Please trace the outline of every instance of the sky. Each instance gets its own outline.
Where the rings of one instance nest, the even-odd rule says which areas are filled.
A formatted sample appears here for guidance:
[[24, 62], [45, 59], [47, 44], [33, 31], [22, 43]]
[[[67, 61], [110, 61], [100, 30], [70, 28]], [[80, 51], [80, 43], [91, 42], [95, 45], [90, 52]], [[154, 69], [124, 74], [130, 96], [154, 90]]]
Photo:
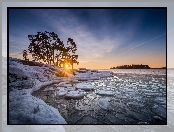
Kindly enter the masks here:
[[151, 68], [166, 67], [166, 9], [160, 9], [140, 8], [138, 9], [134, 8], [124, 9], [126, 8], [118, 9], [120, 8], [110, 9], [60, 9], [10, 9], [9, 14], [9, 56], [22, 59], [22, 51], [28, 48], [30, 42], [27, 35], [35, 35], [39, 32], [49, 31], [50, 32], [55, 32], [59, 37], [61, 41], [65, 43], [69, 37], [72, 38], [77, 45], [77, 49], [76, 53], [79, 57], [78, 59], [79, 65], [74, 64], [74, 68], [81, 68], [83, 67], [93, 69], [109, 69], [109, 68], [121, 65], [146, 64], [150, 66]]

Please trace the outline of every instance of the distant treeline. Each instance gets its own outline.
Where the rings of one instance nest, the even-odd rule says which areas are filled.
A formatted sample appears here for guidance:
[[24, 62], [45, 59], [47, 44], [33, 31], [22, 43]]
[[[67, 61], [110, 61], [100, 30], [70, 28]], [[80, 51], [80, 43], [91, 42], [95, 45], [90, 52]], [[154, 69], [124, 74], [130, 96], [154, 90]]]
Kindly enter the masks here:
[[166, 69], [166, 67], [156, 68], [151, 68], [147, 65], [144, 65], [140, 64], [142, 65], [137, 64], [134, 64], [130, 65], [123, 65], [109, 68], [112, 69]]
[[142, 65], [136, 64], [138, 65], [133, 64], [131, 65], [123, 65], [115, 67], [111, 67], [110, 69], [149, 69], [151, 68], [147, 65], [144, 65], [140, 64]]

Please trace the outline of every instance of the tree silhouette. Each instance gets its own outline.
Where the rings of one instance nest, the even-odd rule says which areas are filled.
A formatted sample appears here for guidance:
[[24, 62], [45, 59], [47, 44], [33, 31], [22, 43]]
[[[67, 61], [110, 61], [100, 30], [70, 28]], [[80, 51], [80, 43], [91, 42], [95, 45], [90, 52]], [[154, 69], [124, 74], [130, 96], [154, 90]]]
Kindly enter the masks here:
[[31, 53], [33, 58], [35, 61], [42, 60], [45, 62], [49, 63], [47, 64], [52, 64], [52, 62], [54, 66], [55, 65], [54, 58], [55, 60], [55, 55], [54, 51], [56, 50], [60, 50], [59, 47], [62, 46], [63, 48], [63, 45], [59, 38], [58, 39], [58, 35], [53, 32], [49, 32], [45, 31], [46, 32], [37, 32], [37, 35], [28, 35], [28, 37], [31, 42], [28, 48], [29, 52], [30, 53]]
[[78, 59], [78, 55], [75, 55], [76, 49], [77, 51], [77, 46], [73, 40], [74, 39], [68, 38], [67, 45], [69, 45], [67, 49], [68, 49], [69, 54], [69, 58], [67, 59], [69, 59], [69, 63], [72, 65], [72, 69], [73, 69], [73, 65], [74, 63], [78, 64], [80, 63], [76, 60]]
[[23, 52], [23, 58], [24, 60], [28, 60], [27, 57], [28, 53], [27, 55], [27, 50], [23, 50], [22, 54]]
[[133, 64], [131, 65], [125, 65], [114, 67], [109, 68], [112, 69], [149, 69], [151, 68], [147, 65], [144, 65], [140, 64], [142, 65], [136, 64], [138, 65]]
[[49, 32], [45, 31], [46, 32], [37, 32], [37, 35], [28, 35], [29, 41], [30, 39], [30, 44], [28, 48], [29, 53], [31, 53], [34, 60], [34, 61], [38, 61], [42, 60], [48, 64], [52, 64], [58, 66], [63, 66], [65, 69], [65, 63], [72, 65], [72, 69], [74, 63], [78, 64], [79, 62], [77, 61], [78, 57], [78, 55], [75, 55], [75, 53], [77, 49], [77, 47], [73, 39], [69, 38], [68, 37], [67, 46], [66, 48], [64, 44], [63, 45], [63, 41], [61, 41], [58, 37], [58, 35], [53, 32]]

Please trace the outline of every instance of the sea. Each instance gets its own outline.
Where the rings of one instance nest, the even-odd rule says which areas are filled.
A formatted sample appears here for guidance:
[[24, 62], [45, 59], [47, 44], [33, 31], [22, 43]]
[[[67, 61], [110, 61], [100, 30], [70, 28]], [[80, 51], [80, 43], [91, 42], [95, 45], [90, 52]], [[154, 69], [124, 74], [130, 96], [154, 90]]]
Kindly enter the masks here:
[[[85, 92], [85, 96], [81, 99], [73, 100], [75, 99], [64, 99], [63, 97], [57, 98], [55, 91], [45, 93], [43, 89], [50, 87], [55, 87], [54, 84], [40, 89], [40, 90], [33, 92], [33, 96], [40, 98], [46, 102], [47, 104], [57, 108], [61, 115], [64, 117], [68, 124], [108, 124], [112, 125], [140, 124], [144, 124], [163, 125], [167, 124], [167, 82], [174, 78], [167, 80], [167, 69], [108, 69], [106, 70], [98, 70], [101, 71], [110, 71], [113, 73], [113, 77], [100, 78], [99, 80], [94, 80], [86, 81], [94, 86], [94, 90]], [[115, 94], [111, 96], [105, 95], [100, 95], [96, 94], [96, 90], [109, 90], [114, 92]], [[103, 105], [106, 101], [108, 106], [106, 110], [99, 106], [99, 100], [104, 100]]]

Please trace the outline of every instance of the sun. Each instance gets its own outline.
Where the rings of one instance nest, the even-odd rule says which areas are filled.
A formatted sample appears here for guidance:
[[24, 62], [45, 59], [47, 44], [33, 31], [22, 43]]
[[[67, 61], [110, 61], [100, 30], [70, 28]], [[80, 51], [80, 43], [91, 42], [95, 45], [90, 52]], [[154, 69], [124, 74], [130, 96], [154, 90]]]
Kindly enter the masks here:
[[67, 64], [65, 64], [65, 68], [68, 68], [70, 66]]

